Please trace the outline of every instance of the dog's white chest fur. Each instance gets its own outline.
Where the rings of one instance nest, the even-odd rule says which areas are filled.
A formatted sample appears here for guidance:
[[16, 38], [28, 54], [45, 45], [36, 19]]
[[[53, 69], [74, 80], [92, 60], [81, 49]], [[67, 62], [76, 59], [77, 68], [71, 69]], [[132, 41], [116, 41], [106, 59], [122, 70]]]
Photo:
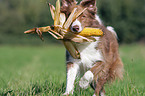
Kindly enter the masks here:
[[76, 59], [70, 58], [69, 62], [70, 61], [71, 61], [76, 64], [79, 64], [80, 66], [82, 63], [85, 68], [91, 68], [94, 64], [96, 61], [102, 61], [103, 59], [101, 52], [99, 49], [96, 49], [97, 45], [98, 47], [99, 37], [95, 37], [96, 41], [94, 42], [89, 42], [78, 44], [76, 44], [76, 46], [80, 53], [80, 58], [82, 59]]

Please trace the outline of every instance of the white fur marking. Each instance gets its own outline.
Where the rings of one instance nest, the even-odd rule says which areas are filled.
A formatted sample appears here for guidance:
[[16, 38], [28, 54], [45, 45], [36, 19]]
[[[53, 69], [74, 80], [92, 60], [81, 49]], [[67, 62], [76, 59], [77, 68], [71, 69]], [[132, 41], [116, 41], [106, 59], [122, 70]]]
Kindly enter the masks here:
[[96, 61], [102, 61], [103, 59], [102, 60], [102, 55], [100, 51], [101, 50], [96, 50], [97, 45], [99, 41], [99, 37], [93, 37], [98, 41], [94, 42], [81, 44], [77, 45], [78, 50], [80, 51], [81, 61], [83, 64], [84, 65], [88, 68], [91, 68]]
[[97, 15], [95, 15], [95, 19], [99, 22], [100, 25], [102, 25], [102, 22], [99, 16]]
[[94, 93], [93, 96], [96, 96]]
[[89, 85], [89, 83], [93, 81], [94, 76], [92, 72], [91, 71], [87, 71], [84, 75], [80, 80], [79, 83], [80, 87], [86, 89]]
[[63, 94], [69, 94], [71, 91], [73, 95], [74, 83], [75, 80], [79, 67], [77, 64], [74, 64], [73, 67], [72, 66], [69, 70], [68, 68], [67, 77], [67, 81], [66, 92]]
[[81, 32], [82, 31], [82, 27], [80, 21], [76, 19], [72, 24], [71, 27], [71, 31], [73, 31], [72, 27], [73, 29], [73, 26], [78, 25], [79, 27], [79, 31], [77, 32]]
[[113, 27], [109, 26], [107, 26], [107, 29], [111, 32], [116, 36], [117, 39], [118, 37]]
[[105, 93], [103, 92], [100, 93], [101, 96], [105, 96]]
[[73, 63], [80, 65], [82, 64], [85, 70], [85, 68], [89, 69], [87, 68], [92, 68], [95, 62], [98, 61], [103, 61], [103, 57], [101, 51], [96, 49], [98, 42], [100, 42], [99, 39], [101, 37], [93, 37], [97, 40], [94, 42], [87, 42], [78, 44], [77, 42], [76, 46], [80, 53], [80, 58], [82, 59], [75, 59], [72, 57], [69, 58], [70, 63], [71, 62], [75, 62]]

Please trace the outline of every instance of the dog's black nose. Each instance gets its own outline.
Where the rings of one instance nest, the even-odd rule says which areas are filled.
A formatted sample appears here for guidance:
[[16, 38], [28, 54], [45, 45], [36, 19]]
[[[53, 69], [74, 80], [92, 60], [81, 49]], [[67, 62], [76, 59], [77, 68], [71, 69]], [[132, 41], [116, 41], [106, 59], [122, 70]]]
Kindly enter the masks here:
[[75, 32], [79, 32], [79, 27], [80, 26], [76, 25], [72, 27], [72, 31]]

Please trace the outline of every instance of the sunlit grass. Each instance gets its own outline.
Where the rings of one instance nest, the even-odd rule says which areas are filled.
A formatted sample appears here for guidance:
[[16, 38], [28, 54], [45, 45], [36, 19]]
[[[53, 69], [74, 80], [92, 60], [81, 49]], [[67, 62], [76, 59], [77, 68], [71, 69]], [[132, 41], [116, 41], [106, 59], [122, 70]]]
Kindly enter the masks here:
[[[0, 46], [0, 95], [21, 95], [23, 96], [28, 95], [26, 96], [35, 95], [40, 95], [57, 96], [62, 95], [63, 92], [64, 94], [66, 82], [65, 77], [66, 72], [65, 74], [66, 69], [65, 64], [65, 50], [63, 46], [57, 45], [53, 45], [51, 46], [18, 46]], [[131, 45], [121, 45], [120, 50], [121, 57], [124, 63], [125, 72], [124, 73], [124, 77], [123, 81], [116, 81], [110, 85], [111, 84], [105, 84], [106, 94], [108, 96], [145, 96], [145, 74], [144, 76], [145, 70], [144, 71], [145, 65], [145, 46], [141, 45], [133, 44]], [[93, 89], [89, 88], [85, 90], [79, 88], [78, 84], [75, 85], [75, 87], [74, 96], [88, 96], [93, 95]]]

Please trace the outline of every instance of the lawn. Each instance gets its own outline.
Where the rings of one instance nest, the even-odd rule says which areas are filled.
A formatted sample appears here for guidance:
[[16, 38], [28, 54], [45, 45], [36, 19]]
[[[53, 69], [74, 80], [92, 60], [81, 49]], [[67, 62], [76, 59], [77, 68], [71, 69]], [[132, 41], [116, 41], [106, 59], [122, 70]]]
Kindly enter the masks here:
[[[7, 46], [1, 45], [0, 48], [0, 96], [2, 95], [5, 96], [9, 95], [16, 96], [18, 95], [23, 96], [30, 96], [34, 95], [43, 96], [60, 96], [65, 91], [66, 79], [65, 81], [66, 75], [65, 77], [66, 72], [65, 63], [65, 49], [63, 46], [59, 45], [55, 45], [31, 46]], [[145, 45], [132, 44], [130, 45], [121, 45], [120, 48], [120, 54], [122, 59], [124, 63], [125, 72], [124, 73], [124, 79], [121, 81], [115, 81], [114, 83], [105, 85], [106, 93], [107, 96], [145, 96]], [[84, 90], [79, 88], [77, 80], [75, 89], [74, 94], [73, 96], [89, 96], [93, 95], [93, 90], [90, 88]]]

